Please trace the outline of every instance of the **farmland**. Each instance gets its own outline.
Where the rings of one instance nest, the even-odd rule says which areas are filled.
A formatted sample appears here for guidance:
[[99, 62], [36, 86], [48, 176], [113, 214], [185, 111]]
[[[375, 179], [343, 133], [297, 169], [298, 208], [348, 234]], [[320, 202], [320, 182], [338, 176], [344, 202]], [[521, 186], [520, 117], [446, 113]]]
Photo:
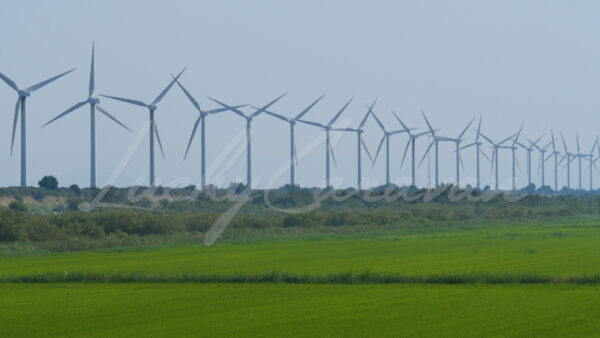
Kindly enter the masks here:
[[[261, 239], [221, 241], [211, 248], [187, 243], [143, 246], [135, 248], [120, 247], [80, 252], [50, 252], [24, 253], [0, 258], [0, 295], [2, 299], [0, 331], [10, 336], [73, 335], [99, 336], [114, 335], [276, 335], [283, 330], [295, 335], [431, 335], [505, 335], [524, 336], [539, 335], [582, 336], [593, 335], [600, 327], [596, 319], [600, 313], [596, 305], [600, 299], [600, 249], [597, 244], [600, 238], [600, 218], [580, 217], [555, 221], [400, 229], [349, 233], [324, 232], [291, 236], [273, 236], [268, 232]], [[425, 282], [391, 282], [376, 277], [387, 274], [417, 277], [494, 275], [494, 282], [439, 278]], [[276, 273], [304, 277], [291, 284], [284, 279], [250, 283], [238, 282], [246, 278]], [[366, 274], [374, 278], [326, 279], [327, 275]], [[516, 284], [510, 276], [544, 276], [553, 278], [549, 281], [524, 279]], [[589, 282], [571, 282], [570, 277], [591, 277]]]

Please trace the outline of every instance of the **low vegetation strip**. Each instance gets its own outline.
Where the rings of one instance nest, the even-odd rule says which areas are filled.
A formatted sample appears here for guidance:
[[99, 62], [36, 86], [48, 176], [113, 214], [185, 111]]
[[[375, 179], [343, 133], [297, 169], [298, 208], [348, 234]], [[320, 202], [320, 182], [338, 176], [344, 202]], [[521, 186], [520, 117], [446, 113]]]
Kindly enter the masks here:
[[74, 283], [87, 282], [114, 283], [136, 283], [140, 282], [157, 283], [263, 283], [306, 284], [394, 284], [411, 283], [434, 284], [600, 284], [600, 273], [588, 275], [550, 275], [531, 273], [486, 273], [480, 272], [422, 275], [407, 275], [391, 273], [357, 272], [350, 271], [341, 273], [332, 273], [323, 275], [313, 274], [300, 274], [280, 272], [273, 272], [261, 274], [157, 274], [135, 273], [121, 273], [109, 274], [65, 271], [64, 273], [51, 272], [22, 275], [4, 276], [0, 277], [0, 283], [59, 283], [70, 282]]

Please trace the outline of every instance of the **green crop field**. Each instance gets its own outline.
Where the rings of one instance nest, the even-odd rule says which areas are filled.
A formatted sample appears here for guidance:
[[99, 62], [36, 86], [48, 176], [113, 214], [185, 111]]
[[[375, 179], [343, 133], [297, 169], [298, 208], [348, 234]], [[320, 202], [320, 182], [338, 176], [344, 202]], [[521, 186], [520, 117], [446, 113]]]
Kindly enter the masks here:
[[[2, 300], [0, 330], [4, 336], [43, 336], [170, 335], [175, 336], [222, 335], [278, 336], [282, 333], [301, 336], [332, 335], [360, 336], [373, 335], [462, 336], [592, 336], [599, 332], [600, 272], [600, 220], [592, 218], [504, 225], [457, 226], [405, 229], [345, 234], [324, 233], [238, 242], [221, 242], [211, 248], [198, 245], [172, 245], [104, 249], [98, 251], [8, 255], [0, 256], [0, 296]], [[315, 278], [335, 274], [395, 274], [404, 276], [469, 275], [494, 274], [495, 282], [441, 279], [417, 283], [406, 283], [383, 278], [339, 279]], [[266, 280], [260, 283], [238, 283], [226, 277], [266, 275], [274, 272], [309, 277], [290, 283], [285, 280]], [[516, 284], [509, 276], [550, 276], [548, 281], [525, 279]], [[596, 276], [586, 283], [573, 282], [569, 277]], [[132, 273], [133, 279], [111, 280], [111, 276], [122, 276]], [[214, 276], [207, 283], [201, 276]]]
[[224, 336], [383, 336], [580, 336], [593, 336], [599, 332], [600, 300], [600, 286], [546, 285], [415, 285], [411, 284], [375, 285], [207, 284], [122, 284], [79, 284], [8, 284], [0, 288], [0, 296], [2, 300], [0, 330], [3, 336], [17, 337], [56, 336]]

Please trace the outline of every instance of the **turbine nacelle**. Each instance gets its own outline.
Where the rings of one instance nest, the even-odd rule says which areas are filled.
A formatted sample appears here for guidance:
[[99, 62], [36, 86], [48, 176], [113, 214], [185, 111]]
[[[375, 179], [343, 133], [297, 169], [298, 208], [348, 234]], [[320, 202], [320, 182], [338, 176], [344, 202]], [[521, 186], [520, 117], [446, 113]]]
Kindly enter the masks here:
[[89, 104], [94, 105], [99, 104], [99, 102], [100, 102], [98, 98], [93, 97], [89, 97], [87, 101]]
[[20, 98], [24, 97], [28, 97], [30, 96], [30, 92], [23, 90], [18, 90], [18, 94]]
[[157, 110], [157, 106], [152, 104], [150, 104], [149, 106], [148, 104], [148, 109], [152, 112], [156, 111]]

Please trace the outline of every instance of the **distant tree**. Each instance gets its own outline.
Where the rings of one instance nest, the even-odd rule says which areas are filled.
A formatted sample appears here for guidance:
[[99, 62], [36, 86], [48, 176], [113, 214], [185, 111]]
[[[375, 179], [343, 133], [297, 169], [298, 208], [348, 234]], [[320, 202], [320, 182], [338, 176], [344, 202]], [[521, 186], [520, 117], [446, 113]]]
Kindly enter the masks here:
[[57, 189], [58, 185], [58, 181], [54, 176], [48, 175], [50, 176], [44, 176], [38, 183], [40, 187], [52, 190]]
[[79, 186], [77, 184], [73, 184], [68, 188], [78, 195], [80, 195], [81, 191]]
[[9, 204], [9, 208], [14, 211], [19, 212], [25, 213], [28, 212], [28, 208], [26, 204], [21, 201], [17, 201], [14, 201]]

